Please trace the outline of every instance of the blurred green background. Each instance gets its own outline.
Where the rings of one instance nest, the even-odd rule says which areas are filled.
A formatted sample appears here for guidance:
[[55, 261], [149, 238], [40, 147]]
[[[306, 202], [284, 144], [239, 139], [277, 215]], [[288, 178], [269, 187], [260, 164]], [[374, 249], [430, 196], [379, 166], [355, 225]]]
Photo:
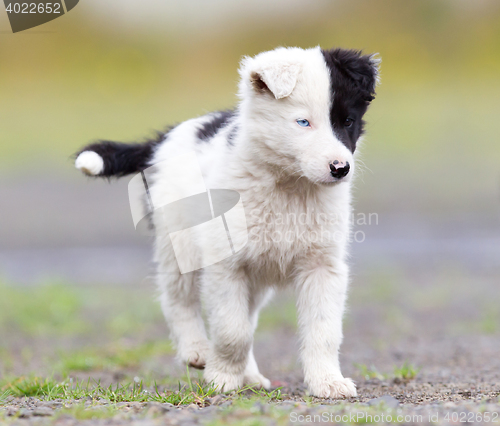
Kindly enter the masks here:
[[[153, 131], [214, 109], [230, 107], [236, 103], [237, 69], [240, 58], [279, 46], [341, 46], [379, 53], [382, 58], [382, 81], [368, 116], [367, 137], [359, 156], [364, 165], [356, 186], [356, 210], [379, 214], [379, 225], [366, 229], [367, 241], [402, 241], [444, 239], [465, 247], [471, 239], [493, 259], [498, 253], [500, 207], [500, 3], [495, 0], [422, 0], [410, 1], [390, 0], [284, 1], [182, 1], [84, 0], [67, 15], [29, 31], [11, 34], [6, 14], [0, 12], [0, 193], [3, 219], [0, 228], [0, 272], [24, 280], [23, 270], [30, 269], [30, 277], [51, 275], [46, 249], [90, 247], [146, 247], [147, 243], [134, 233], [129, 215], [125, 181], [114, 185], [85, 179], [74, 170], [71, 155], [87, 142], [99, 138], [133, 142], [151, 135]], [[8, 255], [11, 250], [37, 249], [29, 255], [40, 263], [30, 268]], [[54, 265], [55, 274], [64, 274], [64, 266]]]

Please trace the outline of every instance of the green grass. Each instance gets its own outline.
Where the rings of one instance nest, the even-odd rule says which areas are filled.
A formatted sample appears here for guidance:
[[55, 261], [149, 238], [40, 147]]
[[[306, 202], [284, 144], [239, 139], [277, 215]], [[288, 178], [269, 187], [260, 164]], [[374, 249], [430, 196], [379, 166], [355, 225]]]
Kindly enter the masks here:
[[159, 305], [154, 299], [154, 295], [130, 288], [118, 290], [112, 287], [82, 286], [74, 286], [64, 283], [52, 283], [33, 286], [17, 286], [0, 283], [0, 328], [9, 333], [40, 337], [63, 336], [85, 336], [94, 335], [97, 329], [101, 337], [114, 339], [147, 331], [149, 327], [164, 323]]
[[152, 341], [132, 347], [125, 347], [119, 344], [111, 345], [105, 348], [92, 348], [65, 354], [60, 354], [60, 360], [56, 368], [63, 376], [75, 371], [112, 370], [123, 368], [137, 367], [145, 360], [159, 356], [172, 354], [174, 350], [170, 341]]
[[15, 287], [0, 284], [0, 292], [2, 296], [0, 300], [0, 328], [29, 335], [65, 335], [79, 333], [88, 330], [89, 326], [80, 316], [83, 304], [76, 289], [60, 284], [51, 284], [33, 287]]
[[9, 396], [11, 396], [12, 392], [10, 390], [6, 390], [4, 391], [0, 391], [0, 405], [4, 404]]
[[417, 367], [407, 361], [405, 361], [403, 365], [399, 367], [395, 367], [394, 370], [394, 378], [399, 380], [406, 381], [413, 380], [416, 376], [420, 370], [421, 369]]
[[297, 329], [297, 311], [294, 296], [287, 294], [282, 294], [277, 301], [272, 301], [270, 305], [265, 307], [261, 312], [259, 319], [259, 325], [258, 330], [266, 331], [282, 327], [287, 327], [293, 330]]
[[[159, 386], [154, 382], [147, 385], [143, 382], [102, 386], [99, 382], [67, 380], [58, 381], [51, 378], [29, 377], [18, 377], [0, 384], [0, 402], [9, 396], [20, 397], [33, 397], [43, 400], [62, 400], [65, 406], [56, 412], [55, 419], [66, 415], [78, 420], [104, 419], [113, 417], [122, 413], [118, 403], [145, 403], [149, 402], [168, 403], [178, 406], [185, 406], [193, 404], [203, 407], [210, 405], [209, 399], [219, 393], [213, 385], [192, 379], [188, 368], [186, 374], [186, 380], [184, 384], [179, 383], [176, 389], [172, 389]], [[230, 419], [237, 417], [243, 412], [248, 413], [252, 417], [261, 414], [256, 408], [256, 402], [261, 407], [268, 406], [272, 408], [274, 418], [279, 418], [278, 413], [270, 404], [279, 402], [284, 398], [280, 389], [270, 391], [255, 389], [249, 385], [237, 391], [233, 392], [225, 396], [233, 403], [228, 407], [220, 409], [220, 417]], [[82, 401], [87, 401], [87, 405], [83, 405]]]
[[58, 418], [70, 416], [74, 419], [82, 421], [87, 420], [103, 419], [107, 419], [115, 416], [120, 412], [118, 408], [111, 406], [87, 407], [81, 404], [77, 404], [67, 408], [63, 408], [57, 412], [54, 419], [56, 422]]
[[[20, 397], [34, 397], [45, 400], [61, 399], [68, 401], [76, 401], [84, 399], [99, 400], [103, 399], [111, 403], [128, 402], [146, 402], [153, 401], [163, 403], [170, 403], [174, 405], [185, 405], [194, 404], [205, 405], [206, 399], [218, 393], [217, 387], [207, 383], [202, 379], [199, 371], [197, 379], [193, 379], [189, 367], [186, 367], [185, 384], [178, 383], [177, 389], [173, 390], [165, 386], [158, 385], [155, 381], [148, 383], [137, 380], [130, 383], [122, 384], [118, 383], [104, 386], [98, 381], [94, 381], [90, 378], [86, 381], [76, 380], [69, 378], [59, 381], [52, 378], [32, 377], [18, 377], [0, 382], [0, 396], [3, 400], [9, 396]], [[256, 389], [249, 385], [231, 393], [233, 397], [242, 401], [250, 396], [261, 400], [272, 401], [278, 401], [282, 399], [281, 388], [271, 391], [267, 391], [263, 389]]]
[[73, 371], [113, 370], [138, 366], [154, 358], [172, 354], [172, 344], [164, 338], [168, 331], [158, 303], [154, 299], [154, 295], [137, 289], [90, 286], [75, 286], [60, 283], [31, 286], [6, 285], [0, 282], [0, 328], [2, 336], [0, 340], [0, 377], [25, 372], [32, 372], [33, 361], [36, 360], [37, 369], [34, 373], [44, 375], [53, 371], [58, 377], [64, 377]]
[[497, 303], [492, 303], [490, 299], [487, 301], [483, 301], [483, 303], [478, 303], [480, 311], [478, 315], [479, 315], [479, 319], [476, 321], [471, 321], [471, 324], [466, 324], [465, 328], [474, 332], [489, 335], [497, 334], [500, 330], [500, 314]]
[[49, 399], [54, 399], [59, 397], [64, 394], [69, 384], [63, 383], [59, 383], [50, 379], [44, 379], [36, 377], [30, 378], [20, 377], [6, 383], [2, 388], [11, 395], [17, 397], [43, 397]]
[[154, 401], [162, 403], [170, 403], [174, 405], [187, 405], [201, 402], [206, 398], [215, 394], [216, 390], [213, 386], [196, 383], [182, 386], [180, 383], [177, 390], [161, 389], [154, 383], [147, 387], [142, 382], [136, 383], [116, 384], [105, 387], [98, 382], [91, 383], [90, 378], [87, 382], [68, 379], [60, 382], [50, 378], [28, 377], [21, 377], [10, 381], [3, 385], [2, 389], [10, 395], [17, 397], [34, 397], [45, 400], [61, 399], [67, 401], [89, 399], [97, 401], [103, 399], [111, 403], [130, 402], [143, 402]]
[[353, 364], [357, 369], [359, 373], [365, 380], [376, 379], [381, 380], [385, 380], [392, 379], [396, 381], [409, 381], [414, 379], [420, 370], [421, 369], [406, 361], [400, 366], [395, 366], [393, 370], [393, 374], [381, 373], [376, 367], [372, 365], [369, 367], [365, 364]]
[[[193, 381], [188, 368], [186, 384], [182, 385], [179, 381], [177, 389], [173, 390], [164, 386], [160, 386], [154, 382], [146, 384], [141, 381], [124, 384], [113, 384], [106, 387], [102, 386], [100, 382], [84, 381], [69, 379], [58, 381], [51, 378], [29, 377], [20, 377], [4, 382], [0, 388], [4, 399], [9, 396], [20, 397], [33, 397], [45, 400], [61, 399], [68, 402], [72, 402], [84, 400], [100, 401], [105, 400], [112, 404], [124, 402], [151, 402], [168, 403], [178, 406], [194, 404], [202, 406], [208, 405], [206, 400], [219, 392], [216, 387], [203, 381]], [[249, 385], [239, 390], [231, 393], [231, 398], [243, 407], [251, 401], [259, 400], [263, 402], [280, 401], [283, 397], [280, 389], [269, 391], [254, 388]]]
[[385, 380], [386, 376], [380, 373], [373, 365], [369, 367], [367, 365], [363, 364], [354, 364], [354, 365], [358, 370], [360, 374], [365, 380], [374, 379]]
[[19, 337], [59, 338], [98, 337], [103, 340], [116, 341], [123, 337], [153, 334], [151, 330], [159, 327], [166, 328], [159, 305], [154, 299], [154, 294], [148, 294], [138, 290], [129, 288], [121, 288], [90, 286], [75, 286], [68, 284], [43, 284], [32, 286], [7, 285], [0, 282], [0, 327], [3, 331], [3, 340], [0, 344], [0, 356], [4, 357], [9, 335]]

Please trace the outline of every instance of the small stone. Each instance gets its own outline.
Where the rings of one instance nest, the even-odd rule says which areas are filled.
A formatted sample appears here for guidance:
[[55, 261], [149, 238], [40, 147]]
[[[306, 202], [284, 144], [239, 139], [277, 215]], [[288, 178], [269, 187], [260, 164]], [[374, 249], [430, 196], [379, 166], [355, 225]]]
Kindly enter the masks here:
[[12, 416], [16, 414], [18, 412], [18, 408], [16, 407], [8, 407], [6, 411], [6, 415], [8, 416]]
[[198, 412], [200, 415], [207, 416], [213, 414], [215, 414], [217, 410], [217, 407], [213, 405], [212, 405], [203, 408], [198, 411]]
[[18, 417], [21, 418], [28, 418], [32, 416], [32, 412], [29, 410], [25, 408], [21, 408], [18, 412]]
[[63, 405], [64, 404], [60, 401], [40, 401], [38, 404], [39, 407], [59, 408], [61, 408]]
[[154, 407], [161, 406], [162, 404], [156, 401], [150, 401], [145, 403], [145, 408], [149, 408]]
[[259, 401], [258, 401], [254, 403], [255, 404], [251, 407], [251, 411], [254, 413], [265, 414], [266, 410], [267, 407], [263, 407], [265, 406]]
[[40, 417], [46, 416], [50, 416], [54, 415], [54, 411], [52, 408], [48, 407], [41, 406], [34, 409], [33, 414], [35, 416], [42, 416]]
[[165, 405], [158, 402], [148, 402], [146, 406], [147, 410], [147, 415], [152, 417], [161, 416], [168, 412], [170, 409], [170, 407], [166, 406]]
[[382, 397], [376, 398], [371, 400], [367, 402], [369, 406], [373, 406], [378, 405], [382, 403], [387, 407], [390, 408], [396, 408], [400, 404], [398, 400], [390, 395], [383, 395]]
[[224, 399], [224, 397], [220, 394], [208, 399], [210, 404], [213, 405], [217, 405], [223, 401]]
[[300, 402], [296, 407], [296, 409], [295, 411], [299, 414], [303, 414], [308, 412], [309, 410], [308, 404]]

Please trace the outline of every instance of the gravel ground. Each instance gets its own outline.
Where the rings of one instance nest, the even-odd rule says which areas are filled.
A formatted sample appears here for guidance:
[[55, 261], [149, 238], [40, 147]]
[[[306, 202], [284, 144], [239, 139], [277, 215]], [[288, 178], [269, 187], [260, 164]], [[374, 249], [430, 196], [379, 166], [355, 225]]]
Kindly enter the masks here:
[[[19, 398], [11, 399], [7, 408], [3, 409], [10, 423], [24, 425], [52, 424], [63, 425], [85, 424], [98, 425], [102, 424], [111, 425], [127, 423], [141, 425], [166, 424], [179, 425], [202, 424], [234, 424], [245, 419], [252, 420], [243, 424], [283, 424], [352, 423], [357, 424], [372, 423], [438, 424], [473, 423], [471, 424], [499, 423], [498, 414], [500, 410], [498, 386], [451, 383], [446, 384], [414, 383], [410, 386], [401, 385], [377, 381], [367, 381], [360, 386], [361, 398], [347, 401], [312, 400], [307, 402], [302, 401], [300, 396], [287, 398], [273, 403], [265, 403], [254, 401], [244, 407], [233, 403], [231, 396], [215, 396], [200, 403], [176, 408], [172, 404], [152, 402], [143, 403], [135, 402], [127, 402], [112, 404], [105, 400], [93, 401], [76, 401], [71, 404], [59, 400], [51, 401], [41, 401], [35, 398]], [[77, 420], [68, 409], [75, 404], [85, 408], [88, 413], [104, 411], [111, 405], [117, 408], [115, 415], [106, 419]]]
[[[202, 424], [295, 424], [336, 423], [356, 424], [373, 423], [394, 423], [413, 424], [500, 423], [500, 338], [495, 316], [489, 323], [483, 315], [497, 292], [498, 275], [484, 276], [471, 288], [468, 275], [458, 280], [455, 275], [448, 276], [448, 288], [444, 283], [437, 292], [426, 274], [407, 274], [403, 280], [400, 275], [373, 281], [374, 272], [365, 272], [354, 278], [349, 314], [346, 318], [345, 336], [341, 357], [344, 374], [353, 378], [358, 386], [359, 397], [341, 401], [323, 400], [307, 397], [302, 383], [295, 328], [285, 320], [293, 301], [287, 295], [273, 304], [263, 316], [264, 327], [256, 336], [255, 351], [262, 372], [271, 379], [274, 387], [280, 387], [282, 397], [277, 399], [252, 398], [245, 402], [235, 395], [215, 396], [187, 406], [177, 407], [170, 404], [129, 402], [115, 404], [105, 400], [45, 401], [34, 398], [9, 398], [0, 408], [0, 422], [23, 425], [53, 424], [64, 425], [174, 424], [179, 425]], [[82, 379], [93, 377], [105, 385], [116, 382], [118, 378], [141, 374], [141, 367], [134, 369], [74, 373], [74, 377]], [[152, 371], [166, 372], [168, 376], [182, 378], [183, 370], [170, 355], [153, 361]], [[414, 378], [407, 380], [396, 377], [394, 369], [407, 361], [420, 369]], [[36, 355], [29, 365], [22, 365], [17, 372], [43, 370], [43, 364]], [[47, 351], [47, 342], [39, 338], [36, 343], [41, 352]], [[402, 285], [396, 290], [389, 282]], [[103, 415], [111, 406], [115, 411]], [[445, 282], [442, 274], [436, 280]]]

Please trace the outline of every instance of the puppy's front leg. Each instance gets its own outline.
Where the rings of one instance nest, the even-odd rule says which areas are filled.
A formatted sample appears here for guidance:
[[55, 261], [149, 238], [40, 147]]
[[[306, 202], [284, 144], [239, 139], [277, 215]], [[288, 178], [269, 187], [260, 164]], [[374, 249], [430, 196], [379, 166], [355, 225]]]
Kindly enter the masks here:
[[249, 301], [250, 297], [246, 277], [242, 272], [234, 272], [224, 271], [221, 264], [212, 266], [210, 273], [206, 275], [206, 279], [203, 286], [207, 305], [212, 347], [209, 355], [204, 373], [205, 380], [214, 383], [220, 391], [229, 391], [242, 387], [244, 383], [245, 368], [248, 362], [248, 355], [253, 342], [253, 327], [249, 317]]
[[342, 339], [342, 318], [344, 310], [348, 278], [348, 268], [344, 262], [335, 263], [321, 256], [321, 259], [310, 259], [298, 268], [297, 279], [298, 300], [297, 301], [299, 325], [301, 337], [301, 351], [305, 380], [309, 393], [315, 396], [325, 398], [338, 398], [356, 396], [356, 388], [351, 379], [344, 378], [341, 373], [338, 359], [339, 349]]

